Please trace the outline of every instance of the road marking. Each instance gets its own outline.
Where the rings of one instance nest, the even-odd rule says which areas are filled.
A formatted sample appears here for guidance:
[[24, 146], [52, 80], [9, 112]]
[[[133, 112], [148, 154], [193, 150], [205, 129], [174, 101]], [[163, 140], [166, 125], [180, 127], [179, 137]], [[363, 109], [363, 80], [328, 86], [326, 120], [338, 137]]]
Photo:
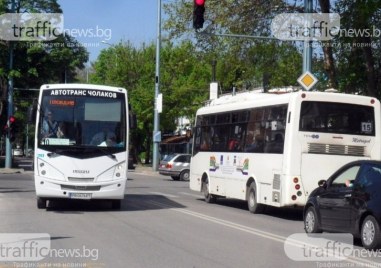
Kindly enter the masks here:
[[179, 196], [169, 194], [158, 192], [150, 192], [151, 194], [160, 195], [171, 198], [178, 198]]
[[[178, 208], [174, 208], [166, 204], [153, 201], [148, 201], [148, 203], [164, 208], [192, 216], [198, 218], [221, 225], [228, 227], [258, 236], [278, 242], [283, 243], [286, 241], [287, 237], [282, 236], [274, 234], [254, 228], [238, 224], [233, 222], [210, 216], [189, 210], [185, 209]], [[366, 267], [379, 267], [380, 264], [363, 258], [349, 256], [346, 260], [342, 260], [363, 266], [366, 265]], [[288, 239], [288, 244], [295, 246], [302, 247], [300, 248], [305, 248], [305, 246], [309, 246], [311, 250], [316, 251], [316, 245], [312, 245], [306, 244], [296, 240], [292, 240]]]
[[197, 198], [202, 198], [203, 196], [204, 195], [198, 194], [200, 195], [183, 192], [180, 192], [180, 194], [189, 196]]

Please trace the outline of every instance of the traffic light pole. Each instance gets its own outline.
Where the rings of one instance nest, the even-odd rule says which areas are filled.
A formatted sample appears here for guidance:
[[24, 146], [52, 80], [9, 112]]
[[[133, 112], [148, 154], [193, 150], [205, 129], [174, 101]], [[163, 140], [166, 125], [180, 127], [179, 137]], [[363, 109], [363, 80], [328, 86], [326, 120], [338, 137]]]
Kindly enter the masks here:
[[[11, 72], [13, 69], [13, 65], [14, 43], [11, 41], [9, 41], [9, 65], [8, 86], [8, 96], [7, 123], [9, 126], [9, 118], [14, 115], [13, 114], [13, 88], [14, 86], [13, 75]], [[10, 133], [10, 127], [7, 128], [6, 139], [6, 146], [5, 151], [6, 155], [5, 160], [5, 168], [11, 168], [12, 166], [12, 149]], [[11, 7], [11, 13], [14, 13], [15, 9], [15, 0], [12, 0]]]
[[[5, 168], [11, 168], [12, 166], [12, 152], [11, 135], [11, 131], [9, 119], [13, 114], [13, 78], [12, 74], [9, 75], [8, 84], [8, 96], [7, 125], [8, 125], [7, 130], [6, 137], [5, 164]], [[11, 71], [13, 68], [13, 44], [10, 40], [9, 55], [9, 70]]]
[[161, 135], [159, 129], [159, 120], [158, 101], [158, 97], [160, 92], [159, 88], [160, 84], [160, 59], [161, 37], [161, 0], [158, 0], [157, 29], [156, 55], [155, 79], [155, 83], [154, 116], [154, 121], [153, 140], [153, 144], [152, 167], [155, 172], [158, 170], [159, 156], [159, 144], [161, 140]]

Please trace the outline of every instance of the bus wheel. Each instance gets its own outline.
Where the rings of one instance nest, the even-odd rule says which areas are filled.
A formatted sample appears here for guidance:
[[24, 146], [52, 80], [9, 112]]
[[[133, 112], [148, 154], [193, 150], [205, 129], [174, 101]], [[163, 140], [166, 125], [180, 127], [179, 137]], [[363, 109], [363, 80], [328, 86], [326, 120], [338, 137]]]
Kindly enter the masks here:
[[262, 213], [264, 210], [264, 205], [260, 204], [257, 203], [256, 196], [256, 187], [254, 182], [252, 182], [249, 188], [248, 199], [247, 197], [248, 208], [250, 212], [255, 214]]
[[202, 186], [202, 190], [204, 195], [205, 202], [209, 203], [213, 203], [216, 202], [216, 197], [213, 195], [209, 193], [209, 184], [207, 179], [203, 182]]
[[47, 200], [45, 198], [37, 197], [37, 205], [38, 209], [46, 209], [47, 205]]
[[189, 180], [189, 170], [185, 170], [181, 172], [180, 176], [180, 180], [185, 181]]

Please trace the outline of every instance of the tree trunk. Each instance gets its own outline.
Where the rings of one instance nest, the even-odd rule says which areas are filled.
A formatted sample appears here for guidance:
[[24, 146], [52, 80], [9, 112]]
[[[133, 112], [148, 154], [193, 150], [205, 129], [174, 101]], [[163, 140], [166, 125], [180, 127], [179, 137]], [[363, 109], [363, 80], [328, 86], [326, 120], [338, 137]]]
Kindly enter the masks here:
[[151, 149], [152, 137], [152, 133], [150, 132], [149, 123], [147, 122], [143, 125], [145, 125], [146, 133], [146, 142], [145, 146], [146, 150], [145, 159], [145, 164], [149, 164], [149, 163], [151, 156]]
[[[328, 88], [337, 88], [338, 86], [336, 78], [336, 71], [334, 61], [332, 46], [332, 42], [330, 41], [327, 41], [323, 42], [324, 46], [323, 45], [324, 63], [324, 68], [328, 76]], [[321, 8], [321, 12], [324, 13], [330, 13], [330, 0], [319, 0], [319, 3]]]
[[363, 51], [365, 58], [366, 71], [367, 79], [367, 95], [370, 96], [376, 97], [377, 87], [375, 72], [374, 63], [374, 58], [372, 52], [372, 42], [370, 37], [363, 37], [362, 40], [362, 44], [364, 44]]

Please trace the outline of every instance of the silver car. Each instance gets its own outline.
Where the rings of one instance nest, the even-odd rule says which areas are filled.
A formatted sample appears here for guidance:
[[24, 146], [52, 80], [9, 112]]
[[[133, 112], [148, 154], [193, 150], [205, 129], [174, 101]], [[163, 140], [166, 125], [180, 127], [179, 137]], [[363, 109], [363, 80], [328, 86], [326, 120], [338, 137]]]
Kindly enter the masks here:
[[170, 154], [165, 157], [161, 162], [160, 160], [159, 169], [159, 174], [164, 175], [171, 176], [173, 180], [189, 180], [190, 165], [190, 161], [191, 155], [189, 154]]

